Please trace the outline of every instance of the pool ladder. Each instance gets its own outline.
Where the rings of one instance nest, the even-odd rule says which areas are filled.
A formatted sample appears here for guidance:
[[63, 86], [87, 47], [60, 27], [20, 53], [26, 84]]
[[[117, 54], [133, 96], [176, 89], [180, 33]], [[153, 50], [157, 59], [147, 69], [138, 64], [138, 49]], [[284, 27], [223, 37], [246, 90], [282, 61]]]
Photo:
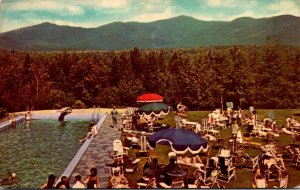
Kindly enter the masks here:
[[[93, 107], [94, 111], [93, 109], [92, 119], [93, 121], [97, 121], [98, 122], [100, 118], [100, 106], [96, 107], [95, 104]], [[95, 116], [96, 114], [96, 118], [95, 120]]]

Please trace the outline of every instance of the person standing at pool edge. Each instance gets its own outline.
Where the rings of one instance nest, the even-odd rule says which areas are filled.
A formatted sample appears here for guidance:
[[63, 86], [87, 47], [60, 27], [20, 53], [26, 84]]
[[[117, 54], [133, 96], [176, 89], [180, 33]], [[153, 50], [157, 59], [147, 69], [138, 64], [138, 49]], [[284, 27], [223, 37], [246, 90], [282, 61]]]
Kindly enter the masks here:
[[117, 111], [115, 106], [114, 106], [111, 112], [113, 124], [114, 128], [116, 128], [117, 123], [117, 119], [118, 111]]

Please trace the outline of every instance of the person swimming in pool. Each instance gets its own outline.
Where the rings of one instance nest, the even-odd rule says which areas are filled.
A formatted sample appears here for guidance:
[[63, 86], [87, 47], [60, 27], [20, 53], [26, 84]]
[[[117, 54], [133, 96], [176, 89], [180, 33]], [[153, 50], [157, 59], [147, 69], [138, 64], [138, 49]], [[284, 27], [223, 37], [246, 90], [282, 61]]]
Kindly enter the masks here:
[[15, 114], [10, 114], [9, 117], [9, 121], [11, 124], [11, 126], [16, 126], [16, 119], [14, 115]]
[[8, 177], [3, 179], [0, 178], [0, 186], [3, 185], [9, 185], [15, 182], [16, 178], [16, 173], [9, 173]]
[[31, 120], [31, 115], [30, 111], [27, 111], [25, 114], [25, 121], [28, 122]]

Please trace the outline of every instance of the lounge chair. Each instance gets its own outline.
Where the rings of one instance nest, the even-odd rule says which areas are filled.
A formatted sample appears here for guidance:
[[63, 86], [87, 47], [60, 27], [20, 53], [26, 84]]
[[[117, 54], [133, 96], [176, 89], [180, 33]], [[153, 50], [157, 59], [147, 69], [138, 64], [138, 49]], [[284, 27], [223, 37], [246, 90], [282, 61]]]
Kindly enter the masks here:
[[218, 180], [225, 181], [223, 182], [229, 183], [232, 177], [235, 177], [236, 180], [236, 173], [234, 165], [233, 167], [232, 157], [230, 158], [223, 157], [219, 157], [219, 161], [220, 173]]

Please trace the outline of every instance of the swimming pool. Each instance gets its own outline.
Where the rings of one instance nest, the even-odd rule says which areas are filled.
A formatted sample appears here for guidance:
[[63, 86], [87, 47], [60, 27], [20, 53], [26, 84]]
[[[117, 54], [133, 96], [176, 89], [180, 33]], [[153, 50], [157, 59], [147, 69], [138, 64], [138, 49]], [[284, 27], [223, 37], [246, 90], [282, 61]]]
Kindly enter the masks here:
[[1, 187], [24, 188], [38, 188], [47, 181], [48, 175], [52, 173], [58, 178], [72, 159], [80, 147], [79, 139], [85, 136], [88, 127], [89, 121], [80, 121], [76, 120], [66, 121], [62, 124], [56, 120], [32, 120], [31, 124], [27, 125], [23, 123], [19, 123], [15, 128], [11, 128], [0, 133], [0, 178], [6, 178], [9, 172], [14, 172], [17, 174], [16, 183], [15, 183]]

